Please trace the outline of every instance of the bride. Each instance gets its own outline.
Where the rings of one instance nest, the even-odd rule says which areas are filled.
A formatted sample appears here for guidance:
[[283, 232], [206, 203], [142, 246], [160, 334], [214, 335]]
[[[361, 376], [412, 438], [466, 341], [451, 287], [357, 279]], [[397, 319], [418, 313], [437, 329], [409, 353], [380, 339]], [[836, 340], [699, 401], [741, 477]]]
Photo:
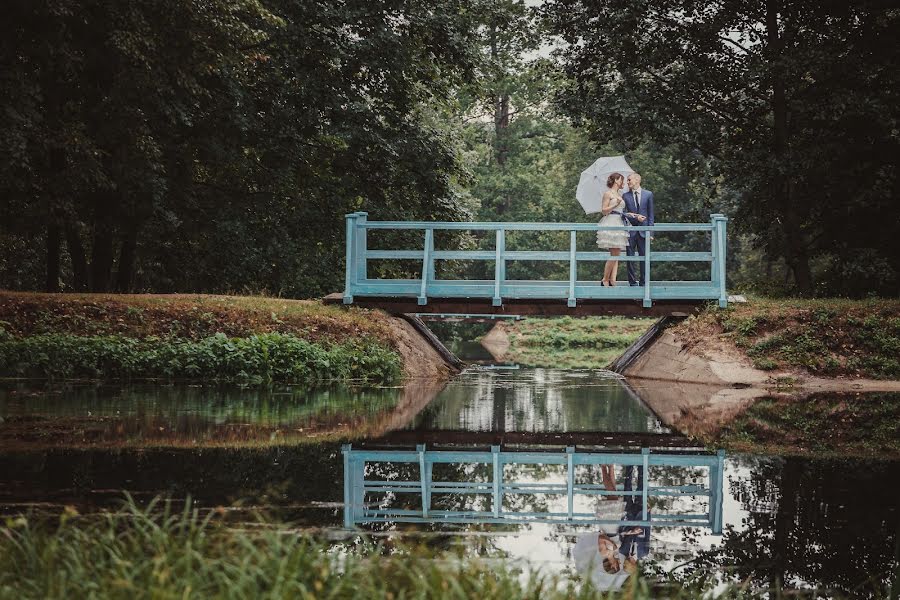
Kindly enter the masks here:
[[[619, 173], [613, 173], [608, 177], [606, 185], [608, 189], [603, 193], [601, 211], [604, 216], [600, 220], [598, 225], [602, 227], [609, 226], [626, 226], [630, 224], [626, 217], [624, 201], [621, 196], [621, 190], [624, 186], [624, 176]], [[611, 256], [618, 257], [628, 244], [629, 233], [625, 230], [600, 230], [597, 234], [597, 244], [599, 248], [605, 248], [609, 250]], [[601, 286], [615, 286], [617, 278], [618, 260], [614, 259], [606, 261]]]

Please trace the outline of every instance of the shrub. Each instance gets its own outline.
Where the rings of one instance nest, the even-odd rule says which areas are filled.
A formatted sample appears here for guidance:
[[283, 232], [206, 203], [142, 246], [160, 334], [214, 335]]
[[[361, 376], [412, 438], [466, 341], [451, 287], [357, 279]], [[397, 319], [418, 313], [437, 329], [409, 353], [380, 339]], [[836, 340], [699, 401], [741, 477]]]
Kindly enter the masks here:
[[47, 334], [20, 338], [0, 337], [0, 376], [108, 379], [154, 378], [224, 380], [255, 383], [272, 382], [298, 383], [334, 379], [355, 379], [371, 381], [392, 381], [400, 376], [400, 359], [392, 350], [376, 344], [338, 344], [327, 347], [287, 334], [268, 333], [242, 338], [232, 338], [219, 334], [198, 340], [153, 337], [141, 339], [119, 336], [77, 336], [65, 334]]

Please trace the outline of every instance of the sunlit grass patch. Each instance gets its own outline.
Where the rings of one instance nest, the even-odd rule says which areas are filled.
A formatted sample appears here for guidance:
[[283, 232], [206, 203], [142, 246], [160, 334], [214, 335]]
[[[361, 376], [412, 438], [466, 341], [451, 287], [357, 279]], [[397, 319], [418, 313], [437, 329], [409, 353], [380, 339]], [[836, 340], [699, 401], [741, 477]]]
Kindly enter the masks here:
[[509, 331], [510, 347], [510, 359], [525, 366], [568, 368], [602, 368], [609, 364], [651, 326], [653, 319], [637, 319], [622, 317], [586, 317], [582, 318], [563, 317], [559, 318], [531, 318], [512, 324]]

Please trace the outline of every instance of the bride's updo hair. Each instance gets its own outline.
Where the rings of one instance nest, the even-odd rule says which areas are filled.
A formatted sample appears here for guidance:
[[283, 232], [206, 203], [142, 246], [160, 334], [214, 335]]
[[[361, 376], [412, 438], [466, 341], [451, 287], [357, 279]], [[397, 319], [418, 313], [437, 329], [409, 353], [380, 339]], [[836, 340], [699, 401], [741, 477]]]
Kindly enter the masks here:
[[623, 175], [617, 172], [613, 172], [615, 173], [610, 174], [607, 180], [606, 184], [608, 188], [612, 188], [613, 184], [620, 179], [624, 179]]

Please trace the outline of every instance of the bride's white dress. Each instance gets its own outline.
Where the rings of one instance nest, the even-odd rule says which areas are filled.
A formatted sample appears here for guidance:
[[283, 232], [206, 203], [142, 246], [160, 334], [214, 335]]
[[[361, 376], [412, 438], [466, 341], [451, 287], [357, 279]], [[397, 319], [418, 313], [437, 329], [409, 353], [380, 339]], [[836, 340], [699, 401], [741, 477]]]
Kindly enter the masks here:
[[[629, 235], [627, 231], [623, 230], [616, 231], [604, 230], [597, 231], [597, 244], [599, 248], [614, 249], [614, 248], [623, 249], [627, 248]], [[626, 226], [630, 224], [623, 218], [622, 214], [615, 214], [611, 211], [610, 214], [603, 216], [597, 225], [604, 226]], [[625, 213], [625, 201], [620, 197], [617, 204], [611, 209], [618, 213]]]

